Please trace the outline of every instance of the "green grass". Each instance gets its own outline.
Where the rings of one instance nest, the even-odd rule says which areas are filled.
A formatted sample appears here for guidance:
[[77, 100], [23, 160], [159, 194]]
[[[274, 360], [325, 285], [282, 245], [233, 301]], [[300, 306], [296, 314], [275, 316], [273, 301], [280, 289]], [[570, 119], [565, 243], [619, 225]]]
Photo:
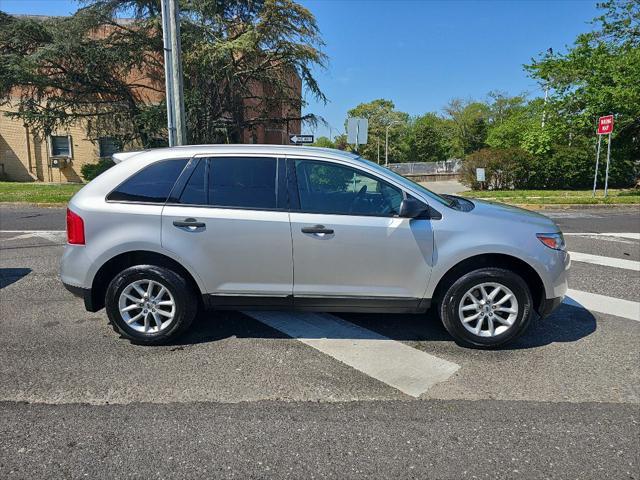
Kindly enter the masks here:
[[607, 198], [605, 198], [602, 190], [597, 191], [595, 197], [592, 197], [592, 190], [515, 190], [493, 191], [467, 191], [462, 193], [463, 196], [512, 204], [527, 204], [534, 205], [557, 204], [640, 204], [640, 190], [630, 189], [609, 189]]
[[72, 196], [84, 185], [80, 184], [50, 184], [32, 183], [10, 182], [0, 182], [0, 202], [20, 202], [25, 203], [62, 204], [67, 203]]

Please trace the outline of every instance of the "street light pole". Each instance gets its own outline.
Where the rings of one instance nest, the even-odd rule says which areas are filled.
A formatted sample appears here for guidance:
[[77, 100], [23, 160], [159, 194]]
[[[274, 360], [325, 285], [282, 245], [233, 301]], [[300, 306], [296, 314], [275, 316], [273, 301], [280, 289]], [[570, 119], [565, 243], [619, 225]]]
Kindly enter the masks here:
[[187, 144], [183, 91], [183, 78], [181, 53], [179, 8], [177, 0], [161, 0], [165, 70], [166, 97], [169, 137], [169, 146]]
[[165, 99], [167, 114], [168, 141], [170, 148], [176, 144], [175, 117], [173, 110], [174, 106], [173, 97], [173, 87], [172, 83], [173, 77], [172, 70], [170, 29], [168, 8], [166, 0], [161, 0], [162, 24], [163, 41], [164, 59], [165, 85]]
[[388, 139], [389, 127], [393, 125], [394, 124], [401, 123], [398, 121], [392, 121], [386, 126], [385, 141], [385, 167], [388, 167]]

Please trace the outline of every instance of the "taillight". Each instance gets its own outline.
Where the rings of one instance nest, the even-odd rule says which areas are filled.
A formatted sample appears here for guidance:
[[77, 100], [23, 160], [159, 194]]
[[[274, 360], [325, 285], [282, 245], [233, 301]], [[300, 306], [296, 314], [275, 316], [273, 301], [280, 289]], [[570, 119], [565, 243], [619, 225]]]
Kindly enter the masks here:
[[84, 224], [83, 219], [78, 215], [69, 209], [67, 208], [66, 220], [67, 226], [67, 240], [69, 244], [80, 245], [85, 245]]

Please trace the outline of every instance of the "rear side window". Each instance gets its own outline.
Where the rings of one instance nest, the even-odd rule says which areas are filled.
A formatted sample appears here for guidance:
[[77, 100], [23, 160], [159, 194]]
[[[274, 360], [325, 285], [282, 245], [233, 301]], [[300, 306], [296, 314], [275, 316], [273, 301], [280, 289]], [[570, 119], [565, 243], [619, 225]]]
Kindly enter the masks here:
[[112, 201], [141, 202], [150, 203], [165, 203], [175, 183], [188, 161], [187, 159], [172, 159], [158, 162], [151, 165], [138, 172], [121, 184], [107, 196], [107, 200]]
[[264, 209], [276, 209], [278, 204], [277, 193], [277, 158], [231, 157], [229, 158], [210, 158], [208, 192], [208, 203], [212, 206]]

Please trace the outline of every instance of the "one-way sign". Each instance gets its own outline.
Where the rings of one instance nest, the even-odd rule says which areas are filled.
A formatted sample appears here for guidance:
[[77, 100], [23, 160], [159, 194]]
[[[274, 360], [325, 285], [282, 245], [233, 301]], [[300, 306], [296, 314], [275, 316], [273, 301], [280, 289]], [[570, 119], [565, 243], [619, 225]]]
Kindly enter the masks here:
[[289, 137], [290, 143], [295, 144], [302, 144], [313, 143], [314, 141], [314, 135], [309, 135], [291, 134], [293, 135], [289, 135]]

